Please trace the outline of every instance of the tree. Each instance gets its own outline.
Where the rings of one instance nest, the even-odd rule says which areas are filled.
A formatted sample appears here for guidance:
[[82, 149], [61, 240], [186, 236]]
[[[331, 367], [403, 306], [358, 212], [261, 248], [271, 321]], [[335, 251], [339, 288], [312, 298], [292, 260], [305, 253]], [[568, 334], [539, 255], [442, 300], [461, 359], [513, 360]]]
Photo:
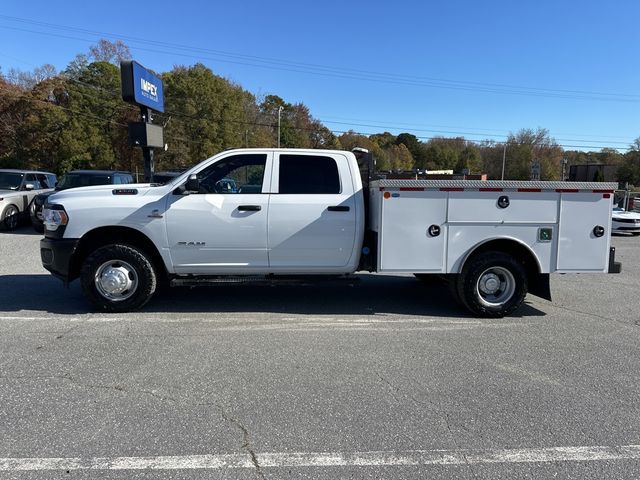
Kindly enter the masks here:
[[166, 167], [179, 168], [186, 168], [225, 149], [241, 147], [247, 143], [249, 135], [247, 131], [248, 123], [245, 115], [247, 98], [246, 93], [242, 88], [216, 75], [207, 67], [200, 63], [189, 67], [177, 66], [162, 75], [165, 88], [165, 114], [157, 117], [159, 123], [166, 124], [165, 133], [165, 141], [169, 146], [168, 152], [158, 152], [158, 162]]
[[535, 130], [529, 129], [521, 129], [516, 134], [510, 133], [507, 142], [507, 153], [505, 179], [525, 180], [530, 178], [531, 164], [534, 160], [541, 163], [541, 180], [558, 180], [560, 176], [560, 166], [563, 155], [563, 150], [549, 135], [548, 129], [539, 128]]
[[114, 42], [104, 39], [100, 39], [97, 44], [89, 48], [89, 60], [96, 62], [107, 62], [115, 65], [119, 65], [121, 61], [127, 60], [131, 60], [132, 57], [128, 46], [122, 40], [117, 40]]
[[25, 91], [29, 90], [39, 83], [48, 79], [55, 77], [57, 74], [56, 68], [50, 64], [44, 64], [43, 66], [37, 67], [32, 71], [22, 71], [17, 69], [11, 68], [6, 76], [6, 81], [16, 86]]
[[402, 143], [398, 145], [393, 145], [388, 149], [389, 161], [391, 170], [396, 171], [405, 171], [412, 170], [414, 163], [410, 150]]
[[415, 164], [415, 168], [426, 169], [427, 157], [425, 146], [415, 135], [408, 133], [400, 133], [396, 139], [396, 145], [404, 144], [411, 154]]
[[617, 171], [618, 182], [628, 183], [633, 186], [637, 186], [640, 185], [640, 138], [638, 136], [625, 154], [622, 162]]

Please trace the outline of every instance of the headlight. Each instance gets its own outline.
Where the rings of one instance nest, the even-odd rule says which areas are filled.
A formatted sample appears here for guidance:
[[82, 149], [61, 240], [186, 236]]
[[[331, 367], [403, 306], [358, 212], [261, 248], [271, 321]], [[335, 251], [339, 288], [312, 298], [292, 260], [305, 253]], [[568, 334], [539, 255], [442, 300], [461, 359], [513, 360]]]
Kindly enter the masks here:
[[58, 229], [58, 227], [67, 225], [68, 221], [68, 216], [61, 205], [51, 205], [43, 208], [43, 222], [47, 230], [54, 231]]

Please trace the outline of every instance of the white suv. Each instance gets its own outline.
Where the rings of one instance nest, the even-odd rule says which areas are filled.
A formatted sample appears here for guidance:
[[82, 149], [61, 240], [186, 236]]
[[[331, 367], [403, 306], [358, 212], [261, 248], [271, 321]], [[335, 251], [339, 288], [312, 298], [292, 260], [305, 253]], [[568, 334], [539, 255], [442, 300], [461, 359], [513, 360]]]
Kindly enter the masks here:
[[29, 215], [29, 207], [34, 197], [39, 193], [46, 191], [52, 190], [55, 186], [57, 179], [55, 174], [48, 172], [34, 171], [11, 169], [4, 169], [0, 171], [0, 226], [2, 226], [7, 230], [13, 230], [18, 226], [20, 218]]

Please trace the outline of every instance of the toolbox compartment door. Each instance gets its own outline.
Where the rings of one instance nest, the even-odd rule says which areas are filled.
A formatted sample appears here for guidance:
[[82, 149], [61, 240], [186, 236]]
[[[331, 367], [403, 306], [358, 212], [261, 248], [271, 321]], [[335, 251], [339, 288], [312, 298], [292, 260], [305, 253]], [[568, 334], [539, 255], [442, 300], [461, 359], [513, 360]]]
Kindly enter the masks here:
[[[447, 236], [446, 216], [447, 206], [447, 195], [437, 191], [400, 191], [391, 193], [389, 198], [381, 198], [382, 205], [381, 212], [380, 257], [379, 261], [380, 271], [402, 271], [415, 273], [426, 272], [444, 272], [444, 254]], [[438, 227], [431, 232], [439, 231], [437, 235], [429, 234], [429, 228], [434, 225]]]
[[[559, 232], [559, 243], [557, 261], [557, 272], [607, 272], [608, 268], [612, 213], [611, 199], [606, 194], [587, 192], [583, 193], [561, 193]], [[599, 237], [593, 232], [596, 226], [604, 227], [604, 234]]]

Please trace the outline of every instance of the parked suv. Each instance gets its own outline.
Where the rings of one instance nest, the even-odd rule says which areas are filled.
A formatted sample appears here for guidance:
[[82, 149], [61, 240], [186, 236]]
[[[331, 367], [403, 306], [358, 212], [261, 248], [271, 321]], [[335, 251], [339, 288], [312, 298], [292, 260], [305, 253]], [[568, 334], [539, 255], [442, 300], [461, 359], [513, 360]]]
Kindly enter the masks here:
[[35, 196], [39, 193], [53, 189], [56, 183], [56, 175], [50, 172], [46, 172], [12, 169], [2, 169], [0, 172], [0, 225], [8, 230], [14, 230], [19, 224], [20, 217], [27, 216], [29, 211], [29, 207]]
[[130, 173], [122, 171], [79, 170], [74, 170], [64, 175], [61, 181], [55, 186], [55, 190], [40, 194], [35, 197], [31, 205], [30, 211], [31, 221], [34, 228], [38, 233], [43, 233], [44, 229], [42, 215], [42, 208], [49, 196], [57, 191], [80, 187], [114, 184], [115, 185], [135, 183]]

